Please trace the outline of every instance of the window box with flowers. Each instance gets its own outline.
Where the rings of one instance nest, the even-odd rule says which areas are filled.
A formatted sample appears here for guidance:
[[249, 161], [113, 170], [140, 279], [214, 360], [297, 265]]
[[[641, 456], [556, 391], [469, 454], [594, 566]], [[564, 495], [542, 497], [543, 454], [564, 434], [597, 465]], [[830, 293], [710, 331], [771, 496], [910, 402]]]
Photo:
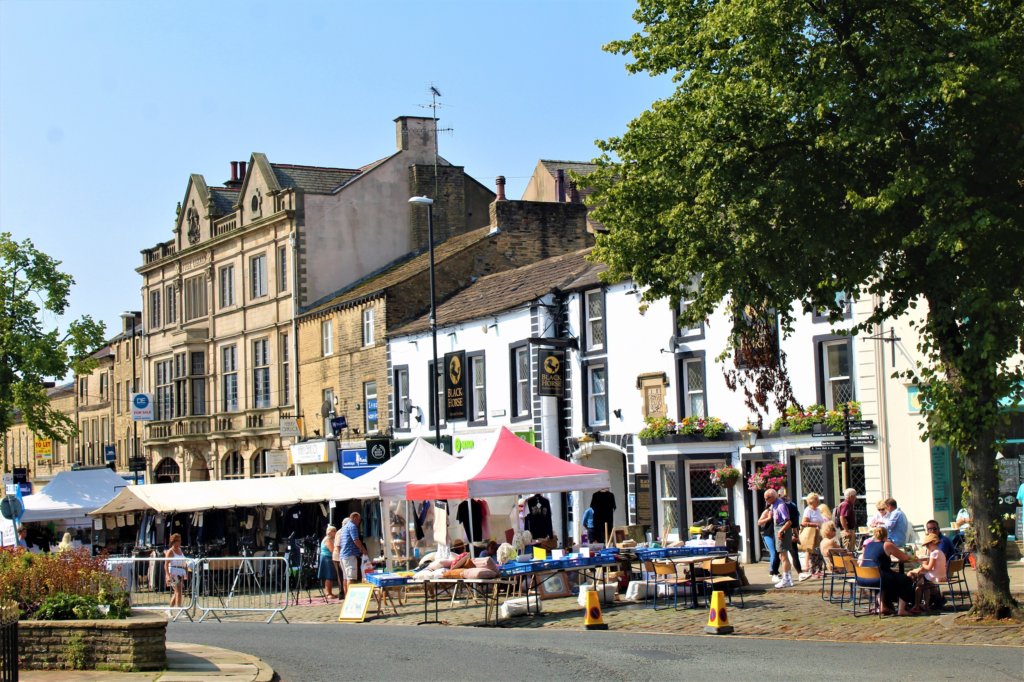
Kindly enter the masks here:
[[[832, 432], [841, 432], [844, 427], [844, 414], [842, 409], [828, 411], [823, 405], [813, 404], [804, 409], [796, 405], [791, 405], [786, 408], [784, 415], [779, 417], [772, 425], [770, 429], [771, 433], [788, 432], [793, 434], [810, 433], [820, 430]], [[849, 416], [853, 419], [861, 419], [860, 402], [851, 401], [847, 404], [849, 408]]]
[[710, 440], [717, 440], [727, 437], [729, 429], [728, 425], [718, 417], [687, 417], [678, 422], [666, 417], [646, 417], [645, 422], [646, 426], [638, 434], [642, 442], [646, 444], [694, 442]]
[[712, 483], [726, 490], [733, 487], [741, 478], [741, 473], [737, 468], [727, 465], [715, 470], [710, 471], [710, 478]]

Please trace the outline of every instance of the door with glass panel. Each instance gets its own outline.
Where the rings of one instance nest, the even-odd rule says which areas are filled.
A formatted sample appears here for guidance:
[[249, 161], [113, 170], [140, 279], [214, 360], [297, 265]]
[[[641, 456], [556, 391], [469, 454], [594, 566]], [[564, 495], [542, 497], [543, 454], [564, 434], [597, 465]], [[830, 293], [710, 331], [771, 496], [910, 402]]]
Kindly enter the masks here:
[[680, 540], [678, 480], [677, 466], [675, 462], [657, 462], [656, 467], [656, 477], [657, 481], [659, 534], [662, 542], [672, 542]]

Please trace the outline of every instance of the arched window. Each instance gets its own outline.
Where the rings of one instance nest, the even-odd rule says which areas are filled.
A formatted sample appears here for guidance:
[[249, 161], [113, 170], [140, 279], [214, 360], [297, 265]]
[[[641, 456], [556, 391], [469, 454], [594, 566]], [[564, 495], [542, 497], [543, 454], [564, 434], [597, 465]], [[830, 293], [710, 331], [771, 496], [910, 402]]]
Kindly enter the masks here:
[[250, 459], [250, 475], [252, 478], [269, 477], [274, 474], [267, 472], [267, 455], [268, 451], [264, 448], [255, 452]]
[[170, 458], [165, 458], [160, 461], [155, 470], [155, 477], [156, 483], [172, 483], [180, 481], [180, 467], [174, 459]]
[[237, 452], [230, 452], [223, 458], [222, 465], [222, 479], [238, 479], [244, 477], [244, 458]]

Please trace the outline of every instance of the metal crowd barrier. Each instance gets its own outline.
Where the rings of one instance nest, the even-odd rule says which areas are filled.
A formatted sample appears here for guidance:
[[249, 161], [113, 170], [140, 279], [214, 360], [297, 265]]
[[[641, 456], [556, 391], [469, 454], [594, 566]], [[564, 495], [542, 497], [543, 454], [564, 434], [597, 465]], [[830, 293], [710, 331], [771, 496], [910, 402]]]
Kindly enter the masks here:
[[226, 557], [201, 559], [196, 562], [195, 571], [198, 577], [195, 582], [194, 602], [197, 611], [202, 612], [199, 622], [211, 615], [219, 621], [218, 612], [260, 612], [270, 614], [265, 622], [270, 623], [278, 614], [288, 623], [284, 613], [290, 600], [290, 571], [286, 558], [282, 557]]
[[181, 604], [173, 607], [169, 605], [174, 591], [167, 581], [168, 563], [175, 560], [161, 556], [138, 556], [134, 557], [109, 557], [105, 560], [109, 571], [125, 580], [125, 589], [129, 592], [133, 610], [164, 612], [173, 622], [183, 615], [191, 622], [198, 613], [200, 623], [211, 615], [219, 621], [218, 613], [239, 612], [267, 613], [267, 624], [278, 614], [288, 623], [284, 613], [290, 601], [290, 571], [285, 557], [222, 557], [184, 560], [187, 574], [184, 579]]
[[0, 679], [4, 682], [18, 682], [19, 676], [18, 626], [19, 614], [16, 602], [0, 603]]
[[168, 564], [175, 560], [162, 556], [123, 556], [106, 558], [107, 570], [125, 581], [125, 589], [129, 592], [132, 610], [161, 612], [166, 613], [173, 623], [183, 615], [191, 621], [195, 612], [196, 596], [196, 560], [185, 558], [186, 574], [181, 590], [182, 601], [180, 605], [172, 607], [170, 603], [174, 591], [167, 581]]

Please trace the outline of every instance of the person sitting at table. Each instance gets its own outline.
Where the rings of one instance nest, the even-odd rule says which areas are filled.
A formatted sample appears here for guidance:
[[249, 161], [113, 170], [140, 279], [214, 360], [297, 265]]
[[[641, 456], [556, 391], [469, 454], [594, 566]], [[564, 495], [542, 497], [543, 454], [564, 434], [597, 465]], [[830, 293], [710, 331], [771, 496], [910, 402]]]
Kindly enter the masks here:
[[886, 518], [889, 512], [885, 500], [879, 500], [876, 504], [876, 514], [872, 517], [868, 523], [869, 530], [877, 527], [886, 525]]
[[[834, 521], [826, 521], [821, 527], [822, 540], [819, 544], [819, 551], [822, 557], [827, 558], [831, 550], [838, 549], [842, 547], [837, 538], [837, 530]], [[830, 564], [826, 561], [826, 567]]]
[[952, 523], [953, 528], [957, 529], [962, 534], [966, 528], [970, 527], [972, 520], [969, 510], [965, 508], [962, 508], [958, 510], [956, 518]]
[[892, 569], [891, 557], [903, 562], [912, 561], [912, 557], [904, 553], [899, 547], [888, 540], [888, 532], [884, 526], [876, 526], [872, 532], [873, 542], [866, 544], [859, 561], [860, 565], [866, 567], [874, 566], [879, 568], [880, 578], [880, 586], [878, 581], [858, 578], [858, 584], [867, 587], [881, 587], [879, 602], [877, 606], [883, 614], [891, 615], [894, 601], [898, 601], [898, 616], [916, 615], [921, 612], [918, 607], [908, 608], [908, 604], [914, 603], [914, 582], [907, 576]]
[[[808, 494], [806, 498], [807, 504], [801, 518], [801, 529], [808, 528], [814, 529], [814, 536], [812, 541], [808, 543], [807, 548], [809, 571], [800, 575], [800, 581], [809, 577], [820, 578], [824, 569], [824, 558], [817, 550], [820, 540], [820, 527], [827, 521], [819, 509], [820, 503], [820, 496], [813, 492]], [[801, 530], [801, 535], [805, 534]]]
[[926, 603], [925, 598], [936, 584], [946, 581], [946, 557], [939, 547], [939, 539], [936, 534], [929, 532], [923, 537], [922, 544], [928, 552], [928, 557], [922, 559], [920, 567], [907, 573], [908, 577], [915, 581], [915, 604], [919, 606]]
[[939, 538], [938, 549], [943, 552], [947, 562], [956, 551], [953, 542], [947, 537], [940, 532], [939, 523], [935, 520], [929, 520], [926, 524], [926, 533], [934, 534]]
[[909, 521], [903, 511], [899, 509], [896, 500], [890, 497], [884, 501], [888, 511], [885, 517], [885, 525], [888, 533], [888, 537], [891, 542], [901, 547], [908, 543], [911, 529]]

